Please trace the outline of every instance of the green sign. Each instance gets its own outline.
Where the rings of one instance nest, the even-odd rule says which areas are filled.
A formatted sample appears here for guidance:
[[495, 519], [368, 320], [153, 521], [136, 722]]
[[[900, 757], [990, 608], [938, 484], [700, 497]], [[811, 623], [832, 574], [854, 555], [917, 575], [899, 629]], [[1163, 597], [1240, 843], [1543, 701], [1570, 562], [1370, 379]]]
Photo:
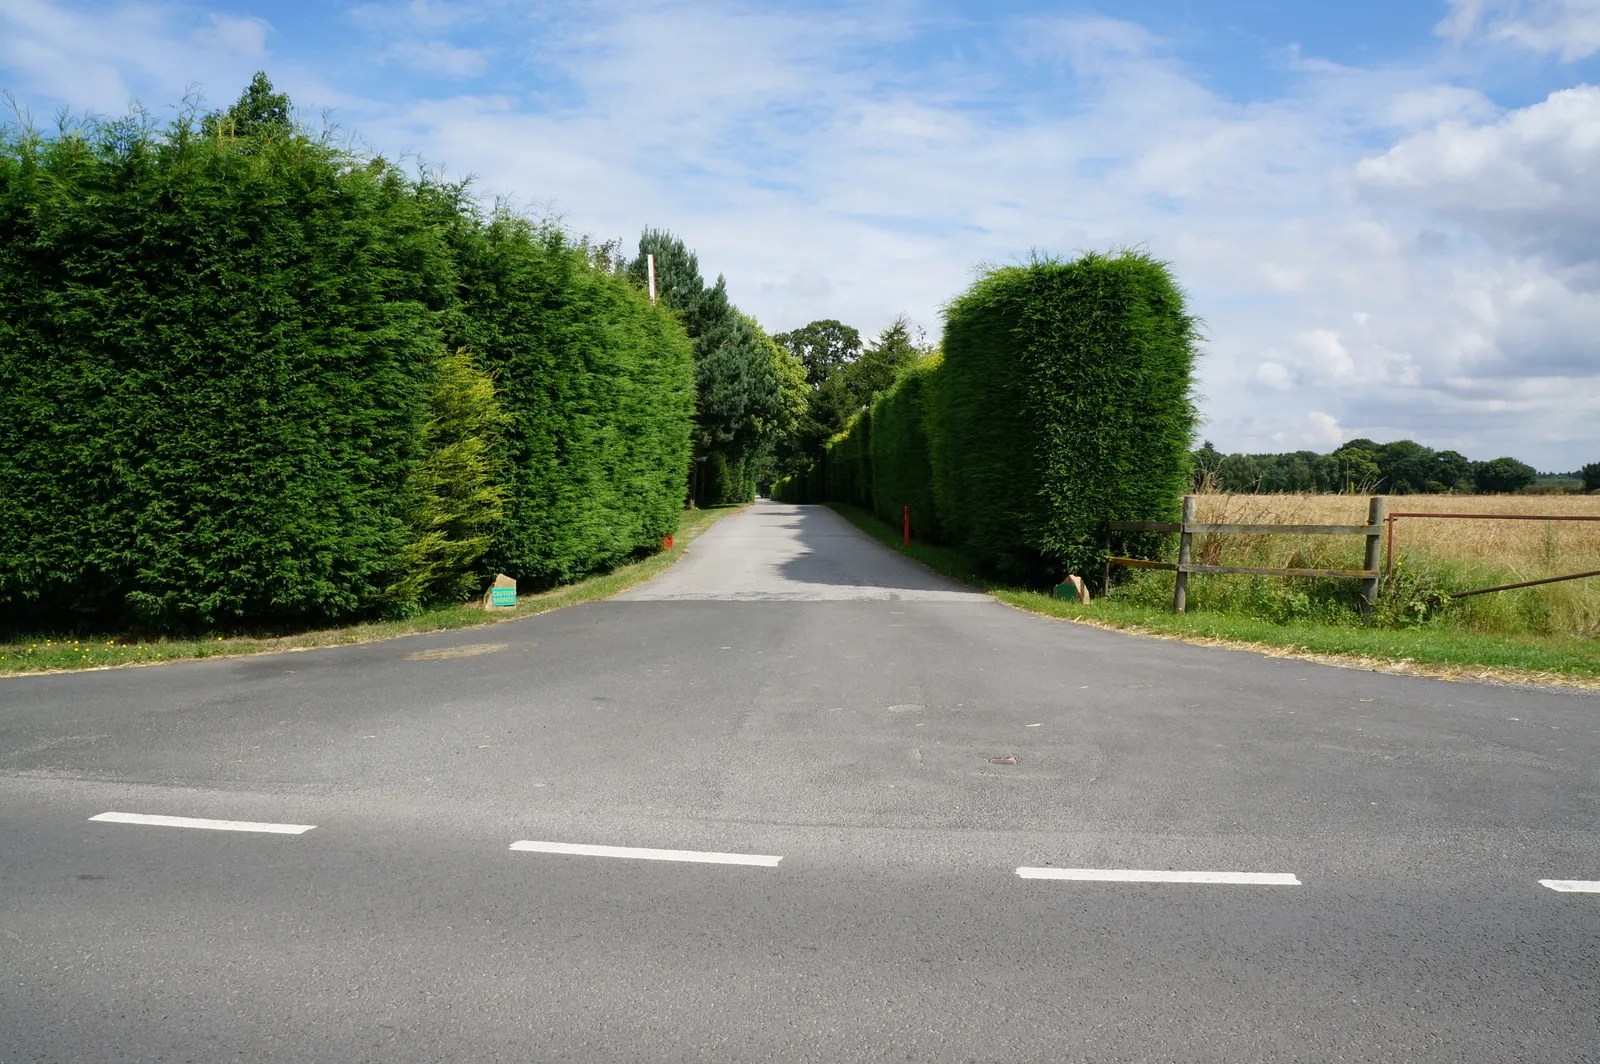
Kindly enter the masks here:
[[490, 605], [497, 607], [515, 607], [517, 594], [515, 587], [495, 587], [490, 589]]

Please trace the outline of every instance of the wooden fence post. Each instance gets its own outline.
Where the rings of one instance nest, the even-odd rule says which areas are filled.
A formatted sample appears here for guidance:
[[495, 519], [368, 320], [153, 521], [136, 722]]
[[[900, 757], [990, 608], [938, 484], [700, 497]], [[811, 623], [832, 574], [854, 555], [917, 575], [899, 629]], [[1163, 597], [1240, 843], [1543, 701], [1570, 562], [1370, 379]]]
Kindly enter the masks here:
[[[1381, 535], [1369, 532], [1366, 538], [1366, 544], [1364, 568], [1368, 571], [1376, 574], [1378, 569]], [[1379, 577], [1375, 575], [1363, 580], [1364, 615], [1370, 617], [1376, 602], [1379, 590]], [[1379, 528], [1385, 520], [1386, 500], [1384, 496], [1373, 496], [1369, 503], [1368, 525], [1375, 529]]]
[[1192, 537], [1188, 529], [1195, 519], [1196, 499], [1195, 495], [1185, 495], [1182, 506], [1182, 521], [1183, 529], [1180, 533], [1180, 540], [1178, 562], [1179, 569], [1176, 573], [1174, 603], [1174, 612], [1181, 614], [1186, 611], [1188, 574], [1183, 568], [1191, 563]]
[[1107, 520], [1104, 536], [1105, 558], [1102, 585], [1102, 597], [1108, 597], [1110, 588], [1111, 556], [1112, 543], [1110, 521]]

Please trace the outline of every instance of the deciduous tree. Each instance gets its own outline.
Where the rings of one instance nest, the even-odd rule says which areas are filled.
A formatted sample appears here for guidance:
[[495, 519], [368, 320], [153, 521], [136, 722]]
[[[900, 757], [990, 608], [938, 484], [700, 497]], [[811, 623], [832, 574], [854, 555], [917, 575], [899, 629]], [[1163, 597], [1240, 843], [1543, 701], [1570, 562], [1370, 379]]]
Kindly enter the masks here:
[[1530, 466], [1512, 457], [1501, 457], [1478, 464], [1473, 474], [1478, 492], [1488, 494], [1514, 493], [1534, 483], [1538, 473]]
[[812, 322], [798, 329], [774, 335], [774, 339], [792, 353], [804, 368], [808, 384], [813, 388], [817, 388], [832, 375], [860, 357], [863, 348], [859, 331], [832, 318]]

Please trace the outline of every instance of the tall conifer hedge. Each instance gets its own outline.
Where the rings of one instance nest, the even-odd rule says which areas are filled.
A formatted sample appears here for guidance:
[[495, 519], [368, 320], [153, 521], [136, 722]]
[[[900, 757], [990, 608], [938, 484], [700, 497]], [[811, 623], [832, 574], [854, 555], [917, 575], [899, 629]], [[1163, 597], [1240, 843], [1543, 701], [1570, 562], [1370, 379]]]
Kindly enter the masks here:
[[1197, 334], [1180, 292], [1164, 265], [1139, 252], [1110, 256], [1090, 254], [1070, 262], [1047, 259], [992, 271], [947, 307], [937, 419], [944, 437], [935, 455], [942, 521], [957, 547], [1005, 577], [1035, 583], [1053, 582], [1068, 572], [1088, 572], [1097, 564], [1100, 528], [1107, 519], [1162, 520], [1175, 515], [1185, 487], [1196, 417], [1190, 384]]
[[330, 620], [460, 598], [498, 569], [538, 587], [618, 563], [675, 530], [684, 495], [695, 389], [691, 348], [681, 323], [601, 254], [552, 227], [474, 208], [462, 188], [411, 180], [385, 161], [353, 157], [297, 132], [263, 76], [237, 106], [200, 124], [93, 123], [52, 136], [0, 130], [0, 630], [143, 624], [163, 629]]
[[[990, 272], [948, 306], [942, 357], [927, 358], [903, 371], [892, 388], [833, 441], [805, 481], [781, 484], [784, 497], [807, 501], [830, 499], [872, 506], [884, 520], [898, 524], [905, 505], [913, 508], [913, 534], [927, 540], [943, 539], [1003, 578], [1040, 585], [1098, 568], [1106, 520], [1164, 520], [1176, 515], [1186, 485], [1196, 416], [1191, 393], [1196, 326], [1164, 265], [1138, 252], [1113, 256], [1091, 254], [1069, 262], [1047, 259]], [[1120, 534], [1112, 539], [1116, 550], [1159, 551], [1152, 537]]]
[[130, 120], [45, 138], [13, 132], [0, 150], [0, 591], [0, 616], [19, 624], [73, 617], [168, 626], [350, 614], [368, 605], [402, 543], [401, 499], [424, 415], [426, 356], [442, 341], [433, 313], [451, 298], [451, 260], [401, 175], [387, 165], [350, 166], [334, 152], [302, 137], [208, 137], [182, 123], [163, 134]]
[[862, 410], [849, 421], [843, 431], [830, 440], [825, 449], [824, 460], [827, 497], [865, 508], [872, 507], [872, 464], [871, 460], [872, 414], [871, 410]]
[[452, 339], [472, 346], [496, 375], [511, 425], [506, 434], [505, 470], [510, 495], [508, 521], [488, 556], [502, 570], [540, 586], [558, 583], [616, 563], [675, 530], [684, 499], [694, 398], [693, 353], [682, 326], [664, 305], [653, 305], [627, 276], [594, 266], [591, 250], [556, 229], [501, 212], [480, 223], [462, 224], [454, 240], [461, 279], [461, 306], [452, 317]]
[[936, 353], [907, 367], [872, 407], [872, 434], [869, 446], [872, 475], [872, 507], [884, 521], [897, 525], [902, 521], [905, 507], [910, 507], [916, 537], [929, 542], [940, 542], [943, 536], [935, 495], [931, 441], [937, 430], [931, 401], [942, 360]]

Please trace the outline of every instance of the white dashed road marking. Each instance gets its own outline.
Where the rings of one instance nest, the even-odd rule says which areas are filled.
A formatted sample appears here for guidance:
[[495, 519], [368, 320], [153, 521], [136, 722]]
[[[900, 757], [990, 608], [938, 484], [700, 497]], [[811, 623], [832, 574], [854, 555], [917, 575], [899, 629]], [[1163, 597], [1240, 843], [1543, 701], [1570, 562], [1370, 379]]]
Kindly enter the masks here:
[[250, 822], [114, 812], [107, 812], [88, 818], [93, 821], [153, 826], [179, 827], [201, 829], [284, 834], [301, 834], [313, 829], [316, 825], [304, 825]]
[[1116, 869], [1082, 869], [1041, 867], [1018, 867], [1015, 874], [1024, 879], [1042, 879], [1110, 882], [1226, 884], [1253, 885], [1302, 885], [1293, 873], [1263, 873]]
[[783, 859], [779, 856], [628, 847], [563, 843], [540, 841], [519, 841], [511, 844], [510, 850], [556, 854], [666, 861], [775, 867]]
[[1539, 880], [1541, 885], [1558, 892], [1584, 893], [1595, 893], [1600, 894], [1600, 881], [1562, 880], [1547, 880]]

